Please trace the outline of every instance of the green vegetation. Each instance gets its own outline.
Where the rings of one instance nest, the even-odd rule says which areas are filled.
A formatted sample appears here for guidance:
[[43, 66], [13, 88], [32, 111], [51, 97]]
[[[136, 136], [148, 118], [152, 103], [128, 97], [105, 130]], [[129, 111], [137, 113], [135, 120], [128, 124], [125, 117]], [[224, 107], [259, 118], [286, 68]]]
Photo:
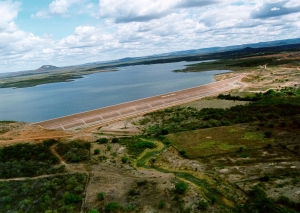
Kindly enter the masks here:
[[[254, 188], [254, 189], [250, 191], [250, 197], [246, 202], [244, 206], [244, 212], [247, 213], [298, 213], [295, 210], [277, 205], [276, 205], [274, 200], [270, 198], [268, 198], [266, 193], [262, 190], [257, 187]], [[276, 201], [281, 204], [288, 205], [289, 205], [289, 199], [286, 198], [282, 196]]]
[[12, 146], [8, 146], [0, 149], [0, 178], [26, 177], [31, 177], [46, 174], [51, 174], [55, 173], [64, 172], [64, 166], [58, 166], [59, 160], [50, 150], [50, 146], [56, 141], [52, 140], [48, 140], [41, 144], [37, 144], [35, 145], [27, 143], [23, 144], [17, 144]]
[[91, 145], [90, 143], [78, 140], [77, 140], [66, 143], [59, 142], [56, 147], [56, 150], [67, 162], [74, 163], [85, 161], [89, 160], [89, 153]]
[[207, 210], [209, 205], [208, 204], [206, 201], [200, 200], [202, 201], [199, 201], [197, 208], [200, 210]]
[[27, 78], [23, 80], [15, 79], [15, 81], [9, 80], [11, 81], [7, 81], [0, 83], [0, 88], [11, 88], [9, 87], [17, 88], [21, 88], [32, 87], [43, 84], [55, 83], [62, 82], [67, 82], [80, 78], [82, 78], [82, 76], [69, 73], [71, 74], [61, 75], [54, 75], [36, 76], [31, 78]]
[[120, 143], [126, 146], [127, 149], [129, 154], [135, 157], [136, 157], [146, 149], [148, 148], [151, 149], [155, 148], [156, 146], [155, 144], [147, 139], [140, 137], [132, 137], [128, 138], [123, 137], [125, 138], [120, 138]]
[[104, 144], [108, 143], [108, 139], [106, 138], [100, 138], [95, 141], [98, 142], [100, 144]]
[[239, 151], [264, 147], [268, 144], [273, 144], [273, 138], [265, 138], [264, 135], [256, 131], [252, 131], [246, 130], [239, 126], [227, 126], [215, 128], [204, 129], [174, 133], [167, 136], [173, 143], [177, 147], [183, 151], [179, 152], [185, 157], [195, 158], [217, 154]]
[[185, 194], [187, 192], [188, 188], [188, 185], [184, 182], [182, 181], [175, 184], [175, 186], [176, 192], [180, 194]]
[[[180, 132], [190, 130], [223, 126], [229, 126], [235, 124], [254, 122], [259, 122], [263, 123], [273, 121], [279, 122], [275, 119], [281, 118], [282, 119], [279, 123], [287, 120], [285, 124], [288, 127], [300, 126], [300, 122], [295, 119], [295, 115], [300, 114], [300, 96], [298, 90], [294, 94], [290, 95], [281, 92], [269, 91], [264, 94], [260, 100], [244, 105], [235, 106], [228, 109], [214, 108], [205, 108], [200, 110], [190, 107], [174, 107], [159, 111], [147, 114], [145, 118], [139, 123], [148, 123], [144, 125], [144, 134], [158, 136], [167, 130], [169, 133]], [[293, 117], [293, 122], [290, 122], [290, 117]]]
[[51, 212], [68, 213], [79, 212], [81, 205], [82, 195], [86, 180], [86, 176], [82, 174], [74, 174], [72, 175], [65, 175], [48, 178], [20, 181], [0, 182], [0, 212], [29, 212], [33, 213], [38, 212], [46, 212], [48, 209]]
[[224, 59], [213, 61], [205, 62], [194, 64], [188, 65], [186, 69], [181, 70], [177, 70], [174, 72], [197, 72], [201, 71], [218, 70], [227, 70], [238, 71], [242, 71], [249, 68], [252, 68], [268, 64], [268, 67], [276, 66], [284, 64], [297, 64], [294, 59], [281, 60], [277, 60], [276, 56], [274, 57], [256, 57], [258, 58], [252, 57], [247, 58], [229, 59]]
[[121, 158], [122, 163], [128, 163], [126, 162], [130, 159], [128, 157], [124, 156]]
[[116, 137], [112, 138], [112, 141], [110, 142], [114, 143], [118, 143], [119, 142], [119, 138], [114, 138]]
[[105, 198], [105, 193], [103, 192], [101, 192], [97, 194], [97, 196], [98, 200], [103, 201]]
[[96, 155], [100, 153], [100, 149], [95, 149], [94, 151], [94, 155]]
[[99, 213], [99, 211], [95, 209], [91, 209], [88, 213]]
[[118, 203], [114, 202], [112, 202], [108, 204], [105, 206], [105, 212], [108, 213], [115, 213], [120, 212], [118, 211], [122, 208], [121, 207]]

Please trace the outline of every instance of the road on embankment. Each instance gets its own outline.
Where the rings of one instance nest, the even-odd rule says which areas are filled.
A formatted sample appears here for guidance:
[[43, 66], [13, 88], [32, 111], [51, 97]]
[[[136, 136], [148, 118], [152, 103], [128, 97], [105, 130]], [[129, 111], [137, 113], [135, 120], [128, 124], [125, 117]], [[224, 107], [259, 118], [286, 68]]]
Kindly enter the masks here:
[[75, 114], [40, 122], [32, 123], [47, 129], [60, 130], [70, 130], [82, 127], [86, 127], [96, 125], [98, 126], [105, 125], [118, 120], [123, 120], [147, 113], [157, 110], [186, 103], [193, 101], [234, 88], [240, 87], [239, 82], [245, 74], [241, 74], [234, 77], [216, 82], [200, 86], [187, 89], [159, 95], [115, 105]]

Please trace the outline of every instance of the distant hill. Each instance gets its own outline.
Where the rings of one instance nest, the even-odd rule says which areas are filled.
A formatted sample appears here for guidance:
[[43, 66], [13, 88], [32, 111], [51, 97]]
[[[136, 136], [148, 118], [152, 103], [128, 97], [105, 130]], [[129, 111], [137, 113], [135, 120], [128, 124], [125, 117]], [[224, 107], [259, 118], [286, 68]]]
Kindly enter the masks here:
[[59, 69], [60, 68], [52, 65], [44, 65], [39, 68], [33, 71], [37, 72], [40, 72], [51, 71]]

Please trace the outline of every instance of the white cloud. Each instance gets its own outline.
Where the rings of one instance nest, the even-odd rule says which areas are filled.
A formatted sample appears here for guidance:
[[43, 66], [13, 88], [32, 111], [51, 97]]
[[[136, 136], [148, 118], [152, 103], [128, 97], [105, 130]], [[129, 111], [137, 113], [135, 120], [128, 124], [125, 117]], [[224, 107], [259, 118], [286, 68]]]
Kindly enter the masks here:
[[219, 1], [213, 0], [188, 0], [190, 1], [184, 0], [166, 0], [162, 1], [156, 0], [138, 0], [140, 1], [132, 0], [100, 0], [99, 6], [100, 8], [100, 17], [106, 17], [114, 19], [116, 23], [137, 22], [141, 22], [148, 21], [154, 19], [158, 19], [168, 15], [174, 12], [179, 9], [195, 7], [201, 7], [216, 3]]
[[[47, 9], [44, 9], [40, 10], [34, 14], [31, 15], [32, 18], [36, 18], [41, 19], [50, 18], [51, 16], [58, 15], [65, 15], [69, 13], [69, 8], [77, 4], [83, 3], [86, 1], [84, 0], [53, 0], [49, 5]], [[91, 4], [87, 4], [90, 6], [88, 7], [83, 6], [85, 7], [83, 8], [90, 8]]]
[[20, 6], [20, 3], [16, 3], [9, 1], [0, 1], [0, 12], [1, 16], [0, 21], [0, 32], [14, 30], [16, 27], [13, 21], [16, 17], [17, 17]]
[[[11, 1], [0, 1], [0, 13], [3, 17], [0, 21], [0, 43], [1, 53], [0, 72], [4, 70], [5, 64], [10, 64], [20, 69], [35, 68], [44, 64], [52, 64], [58, 66], [64, 66], [103, 60], [110, 60], [125, 57], [143, 56], [173, 51], [219, 46], [224, 46], [288, 38], [299, 37], [297, 33], [300, 26], [300, 13], [296, 12], [298, 0], [220, 0], [216, 1], [196, 0], [99, 0], [99, 7], [94, 8], [90, 0], [54, 0], [45, 8], [40, 10], [31, 17], [40, 18], [50, 18], [55, 15], [62, 16], [69, 14], [84, 16], [89, 11], [93, 11], [93, 14], [89, 14], [89, 20], [78, 26], [71, 32], [65, 33], [65, 37], [56, 41], [52, 37], [38, 36], [25, 31], [15, 24], [20, 5]], [[94, 14], [98, 14], [97, 19], [90, 21]], [[53, 29], [53, 34], [58, 29]]]
[[51, 2], [49, 6], [49, 13], [52, 14], [56, 14], [60, 15], [65, 13], [67, 12], [69, 7], [81, 1], [79, 0], [56, 0], [52, 2]]

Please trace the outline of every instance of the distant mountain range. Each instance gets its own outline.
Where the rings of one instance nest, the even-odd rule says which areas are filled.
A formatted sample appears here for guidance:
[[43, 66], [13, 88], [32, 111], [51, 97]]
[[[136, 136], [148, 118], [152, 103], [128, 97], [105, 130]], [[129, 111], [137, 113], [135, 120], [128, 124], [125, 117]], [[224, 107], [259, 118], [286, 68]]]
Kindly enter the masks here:
[[278, 41], [263, 42], [248, 44], [238, 45], [223, 47], [216, 47], [197, 49], [179, 51], [160, 54], [147, 56], [143, 57], [128, 57], [116, 60], [106, 61], [102, 61], [94, 62], [78, 65], [69, 66], [63, 67], [58, 67], [51, 65], [44, 65], [39, 68], [35, 70], [22, 71], [18, 72], [10, 73], [1, 73], [0, 77], [4, 77], [21, 76], [31, 75], [54, 72], [74, 72], [78, 71], [83, 72], [92, 72], [100, 69], [111, 68], [115, 68], [123, 66], [152, 64], [163, 63], [167, 63], [183, 61], [190, 61], [211, 60], [223, 58], [230, 58], [241, 57], [245, 54], [258, 54], [271, 53], [275, 51], [291, 51], [300, 50], [300, 38], [294, 38], [296, 39], [276, 40]]
[[213, 53], [219, 52], [223, 52], [237, 50], [241, 50], [247, 48], [253, 48], [272, 47], [295, 44], [300, 44], [300, 38], [294, 38], [296, 39], [277, 40], [275, 41], [263, 42], [247, 44], [237, 45], [222, 47], [215, 47], [196, 49], [187, 50], [171, 52], [142, 57], [128, 57], [116, 60], [108, 61], [103, 61], [95, 62], [84, 64], [82, 65], [95, 65], [104, 64], [117, 63], [128, 62], [138, 60], [146, 60], [164, 57], [178, 57], [190, 55], [197, 55]]

